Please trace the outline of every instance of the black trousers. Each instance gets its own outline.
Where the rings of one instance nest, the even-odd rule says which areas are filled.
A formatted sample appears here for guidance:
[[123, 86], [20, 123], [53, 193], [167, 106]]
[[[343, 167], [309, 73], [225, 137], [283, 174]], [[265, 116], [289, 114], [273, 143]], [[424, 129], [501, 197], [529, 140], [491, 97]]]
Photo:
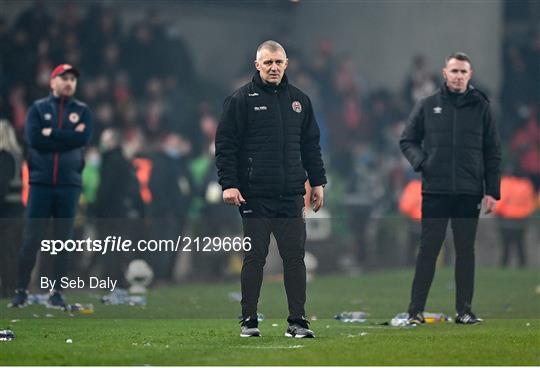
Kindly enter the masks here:
[[270, 234], [274, 234], [277, 242], [279, 253], [283, 261], [285, 288], [288, 302], [289, 320], [305, 316], [304, 306], [306, 299], [306, 270], [304, 262], [306, 231], [305, 219], [303, 218], [304, 202], [302, 195], [277, 199], [261, 198], [249, 198], [246, 204], [240, 206], [240, 212], [242, 217], [244, 236], [251, 238], [252, 247], [250, 251], [245, 252], [241, 274], [241, 284], [242, 296], [241, 305], [243, 318], [255, 317], [263, 278], [263, 270], [268, 253]]
[[471, 195], [445, 195], [423, 194], [422, 203], [422, 221], [421, 244], [417, 258], [409, 308], [409, 313], [414, 314], [424, 311], [425, 306], [430, 287], [434, 276], [436, 261], [445, 238], [447, 225], [450, 219], [454, 238], [454, 244], [456, 256], [455, 267], [456, 297], [456, 311], [460, 314], [470, 312], [474, 288], [475, 261], [474, 246], [477, 226], [482, 197]]
[[[36, 261], [36, 256], [47, 230], [49, 219], [53, 218], [53, 239], [64, 241], [72, 237], [74, 220], [82, 188], [75, 186], [56, 186], [33, 184], [30, 186], [23, 243], [18, 256], [18, 276], [17, 287], [24, 289], [28, 287], [32, 270]], [[54, 256], [54, 279], [56, 280], [55, 289], [60, 290], [60, 278], [65, 276], [68, 263], [68, 252], [62, 251]]]
[[517, 252], [519, 267], [526, 267], [526, 252], [524, 239], [527, 221], [526, 219], [507, 219], [501, 218], [499, 221], [499, 231], [500, 231], [503, 249], [502, 250], [501, 261], [500, 263], [502, 267], [510, 266], [510, 254], [513, 250], [514, 247]]

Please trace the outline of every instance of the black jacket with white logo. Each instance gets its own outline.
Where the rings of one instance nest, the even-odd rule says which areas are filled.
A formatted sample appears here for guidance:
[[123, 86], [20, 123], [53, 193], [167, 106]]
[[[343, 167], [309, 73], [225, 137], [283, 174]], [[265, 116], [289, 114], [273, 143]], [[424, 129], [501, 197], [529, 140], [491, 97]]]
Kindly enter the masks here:
[[278, 86], [263, 83], [257, 71], [250, 83], [243, 86], [225, 100], [216, 138], [216, 163], [220, 183], [223, 189], [238, 188], [244, 197], [274, 197], [305, 194], [305, 182], [308, 177], [312, 187], [326, 184], [326, 180], [319, 142], [320, 133], [309, 98], [297, 88], [289, 84], [285, 75]]
[[501, 154], [500, 141], [496, 125], [491, 116], [489, 102], [483, 93], [469, 85], [466, 92], [453, 101], [446, 86], [443, 86], [434, 94], [420, 101], [415, 107], [410, 116], [406, 127], [402, 134], [400, 141], [401, 150], [416, 171], [422, 171], [422, 193], [490, 195], [496, 199], [500, 199], [500, 170]]

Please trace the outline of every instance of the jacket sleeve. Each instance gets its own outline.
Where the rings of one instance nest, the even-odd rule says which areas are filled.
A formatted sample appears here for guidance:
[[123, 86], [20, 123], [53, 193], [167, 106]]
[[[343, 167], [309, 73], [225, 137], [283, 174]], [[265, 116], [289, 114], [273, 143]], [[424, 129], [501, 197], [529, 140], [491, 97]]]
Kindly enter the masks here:
[[82, 147], [86, 145], [90, 139], [92, 127], [92, 118], [89, 109], [86, 108], [83, 113], [81, 117], [81, 122], [76, 125], [82, 124], [86, 125], [84, 131], [80, 132], [74, 130], [60, 129], [53, 129], [50, 136], [54, 141], [63, 143], [66, 146], [72, 149]]
[[40, 115], [35, 103], [34, 102], [28, 111], [25, 124], [25, 135], [27, 143], [30, 147], [39, 151], [50, 152], [61, 152], [73, 149], [62, 142], [53, 140], [51, 136], [44, 136], [41, 130], [47, 126], [42, 126]]
[[303, 123], [301, 137], [301, 152], [302, 164], [308, 175], [309, 182], [312, 187], [323, 185], [327, 183], [324, 166], [321, 153], [320, 140], [320, 131], [316, 120], [314, 114], [311, 102], [309, 98], [307, 98], [307, 106], [305, 119]]
[[426, 158], [426, 156], [422, 149], [422, 141], [424, 137], [424, 124], [423, 105], [423, 101], [419, 101], [416, 105], [410, 115], [405, 128], [402, 134], [399, 142], [401, 151], [412, 166], [415, 171], [421, 171], [423, 162]]
[[486, 194], [491, 196], [498, 200], [500, 199], [501, 167], [500, 169], [501, 159], [501, 148], [500, 139], [495, 121], [493, 120], [490, 109], [488, 104], [484, 118], [484, 134], [483, 139], [484, 155], [485, 188]]
[[222, 115], [217, 129], [215, 145], [216, 164], [219, 178], [219, 182], [223, 190], [240, 187], [240, 181], [238, 175], [238, 161], [242, 135], [246, 117], [242, 107], [242, 102], [238, 94], [227, 97], [224, 103]]

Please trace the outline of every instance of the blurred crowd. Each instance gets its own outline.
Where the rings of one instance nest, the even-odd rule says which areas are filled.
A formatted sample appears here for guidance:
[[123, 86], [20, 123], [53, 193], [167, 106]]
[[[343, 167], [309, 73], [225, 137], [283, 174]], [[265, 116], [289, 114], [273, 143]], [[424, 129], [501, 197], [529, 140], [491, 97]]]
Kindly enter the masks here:
[[[47, 95], [50, 72], [54, 66], [64, 62], [77, 66], [82, 74], [77, 96], [89, 105], [94, 114], [94, 129], [90, 146], [87, 150], [82, 206], [88, 218], [199, 218], [206, 213], [223, 213], [223, 219], [235, 218], [234, 209], [224, 208], [214, 166], [213, 144], [223, 99], [232, 90], [251, 78], [254, 69], [249, 59], [233, 85], [218, 85], [198, 71], [186, 42], [170, 30], [162, 15], [163, 10], [149, 10], [145, 17], [127, 28], [117, 8], [100, 4], [70, 2], [54, 13], [38, 0], [18, 15], [12, 24], [0, 18], [0, 117], [13, 126], [19, 145], [24, 148], [23, 134], [26, 111], [32, 101]], [[345, 210], [354, 223], [350, 231], [360, 244], [369, 218], [397, 213], [400, 198], [407, 183], [417, 177], [400, 153], [397, 142], [414, 103], [430, 94], [441, 85], [440, 60], [434, 68], [425, 56], [419, 55], [412, 59], [409, 72], [404, 76], [401, 90], [395, 91], [369, 86], [369, 77], [358, 68], [351, 56], [336, 51], [331, 40], [321, 40], [314, 54], [286, 47], [290, 63], [287, 72], [290, 81], [310, 95], [321, 130], [321, 142], [330, 179], [328, 205], [329, 217]], [[504, 151], [505, 174], [529, 178], [537, 192], [540, 186], [540, 125], [539, 121], [540, 41], [538, 32], [533, 32], [525, 39], [507, 41], [504, 46], [503, 81], [500, 99], [484, 90], [501, 110], [497, 113]], [[161, 223], [153, 231], [167, 233], [169, 228]], [[185, 225], [176, 223], [172, 235]], [[223, 223], [217, 221], [213, 228], [218, 232]], [[171, 277], [171, 270], [164, 272], [164, 277]], [[365, 256], [359, 251], [359, 261]]]

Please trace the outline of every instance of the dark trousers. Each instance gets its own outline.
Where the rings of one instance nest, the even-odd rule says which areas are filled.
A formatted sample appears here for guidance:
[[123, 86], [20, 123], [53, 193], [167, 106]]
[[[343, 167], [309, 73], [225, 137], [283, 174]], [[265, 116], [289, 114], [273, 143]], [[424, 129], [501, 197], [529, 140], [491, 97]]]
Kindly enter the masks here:
[[519, 266], [524, 268], [526, 265], [526, 254], [524, 238], [526, 227], [526, 219], [499, 219], [499, 226], [503, 248], [501, 259], [501, 266], [506, 268], [510, 263], [510, 255], [512, 248], [516, 249], [518, 258]]
[[[52, 239], [65, 241], [72, 236], [74, 219], [81, 191], [81, 187], [71, 186], [55, 186], [31, 184], [29, 194], [23, 243], [18, 256], [18, 277], [17, 288], [27, 289], [30, 279], [31, 273], [36, 261], [37, 252], [40, 248], [41, 242], [46, 234], [49, 218], [53, 217], [53, 234]], [[65, 275], [67, 267], [67, 259], [68, 253], [64, 251], [54, 256], [54, 277], [57, 282], [55, 288], [60, 290], [60, 278]]]
[[304, 203], [303, 197], [297, 196], [279, 199], [253, 198], [248, 199], [246, 204], [239, 207], [243, 222], [244, 236], [251, 238], [251, 250], [244, 253], [244, 257], [241, 275], [241, 282], [242, 298], [241, 302], [243, 318], [255, 317], [263, 278], [263, 270], [266, 260], [270, 239], [270, 234], [274, 234], [277, 242], [279, 253], [283, 261], [285, 290], [287, 295], [289, 314], [289, 319], [299, 318], [305, 315], [304, 307], [306, 299], [306, 270], [304, 262], [304, 249], [306, 237], [306, 225], [303, 217]]
[[422, 222], [421, 245], [418, 253], [409, 309], [409, 313], [414, 314], [424, 311], [425, 306], [430, 287], [434, 276], [436, 261], [445, 238], [447, 225], [450, 219], [454, 238], [454, 244], [456, 256], [455, 267], [456, 297], [456, 309], [459, 314], [470, 312], [474, 287], [475, 260], [474, 247], [478, 218], [482, 197], [470, 195], [445, 195], [423, 194], [422, 203]]

